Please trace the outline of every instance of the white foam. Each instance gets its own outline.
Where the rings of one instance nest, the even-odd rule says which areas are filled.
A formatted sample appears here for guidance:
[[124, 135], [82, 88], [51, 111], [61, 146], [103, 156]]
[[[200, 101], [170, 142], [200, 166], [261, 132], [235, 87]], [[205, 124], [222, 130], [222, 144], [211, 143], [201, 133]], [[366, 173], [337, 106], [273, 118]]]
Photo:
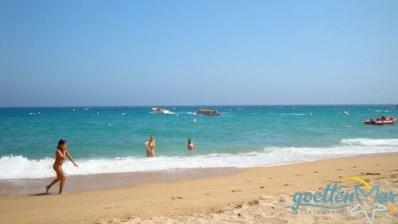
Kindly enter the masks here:
[[306, 114], [302, 113], [282, 113], [283, 115], [296, 116], [302, 116]]
[[155, 111], [151, 111], [148, 113], [155, 114], [161, 113], [164, 114], [176, 115], [177, 113], [172, 111], [166, 110], [166, 109], [161, 112]]
[[[267, 147], [262, 151], [257, 151], [248, 153], [228, 154], [214, 154], [190, 156], [161, 156], [149, 159], [142, 157], [132, 157], [78, 160], [79, 168], [75, 168], [69, 161], [65, 161], [64, 168], [65, 172], [69, 175], [82, 175], [104, 173], [137, 172], [154, 171], [181, 168], [206, 168], [229, 167], [243, 168], [250, 167], [271, 166], [294, 163], [305, 161], [318, 160], [324, 158], [333, 158], [354, 155], [379, 153], [398, 152], [398, 139], [343, 139], [339, 145], [328, 147]], [[55, 175], [52, 169], [53, 158], [45, 158], [37, 160], [33, 159], [28, 159], [22, 156], [14, 156], [4, 156], [0, 158], [0, 179], [42, 178], [51, 177]]]
[[161, 113], [166, 114], [173, 114], [173, 115], [177, 113], [167, 110], [165, 110]]
[[345, 139], [341, 140], [341, 144], [345, 145], [349, 145], [356, 146], [354, 145], [361, 146], [398, 146], [398, 139], [393, 138], [391, 139], [378, 139], [360, 138], [356, 138], [354, 139]]
[[389, 110], [375, 110], [375, 112], [389, 112]]

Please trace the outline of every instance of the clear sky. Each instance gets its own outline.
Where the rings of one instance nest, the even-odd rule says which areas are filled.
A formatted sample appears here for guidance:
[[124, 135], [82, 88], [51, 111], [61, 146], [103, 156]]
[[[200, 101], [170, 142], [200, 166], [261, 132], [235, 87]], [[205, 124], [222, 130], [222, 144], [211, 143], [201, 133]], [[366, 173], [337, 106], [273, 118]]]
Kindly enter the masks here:
[[196, 1], [137, 1], [36, 1], [0, 0], [0, 106], [160, 105], [235, 104], [305, 104], [398, 103], [398, 1], [349, 0], [333, 1], [246, 1], [222, 0]]

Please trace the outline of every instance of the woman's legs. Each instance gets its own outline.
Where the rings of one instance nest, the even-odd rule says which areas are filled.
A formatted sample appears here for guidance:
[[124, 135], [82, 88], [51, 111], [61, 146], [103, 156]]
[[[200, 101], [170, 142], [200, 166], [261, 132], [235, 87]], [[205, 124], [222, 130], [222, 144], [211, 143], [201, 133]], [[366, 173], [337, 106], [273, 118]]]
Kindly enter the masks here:
[[57, 176], [50, 184], [46, 186], [46, 193], [48, 193], [49, 189], [55, 184], [60, 181], [59, 194], [62, 194], [64, 184], [66, 177], [65, 179], [65, 175], [61, 167], [54, 167], [55, 173], [56, 171]]
[[151, 153], [150, 150], [146, 150], [146, 155], [147, 157], [151, 157]]
[[63, 168], [60, 168], [59, 172], [60, 174], [60, 178], [59, 176], [60, 180], [60, 183], [59, 190], [58, 194], [62, 194], [64, 185], [66, 178], [64, 173], [62, 169]]
[[55, 184], [61, 180], [57, 177], [57, 178], [54, 179], [50, 184], [46, 186], [46, 193], [48, 193], [50, 188]]

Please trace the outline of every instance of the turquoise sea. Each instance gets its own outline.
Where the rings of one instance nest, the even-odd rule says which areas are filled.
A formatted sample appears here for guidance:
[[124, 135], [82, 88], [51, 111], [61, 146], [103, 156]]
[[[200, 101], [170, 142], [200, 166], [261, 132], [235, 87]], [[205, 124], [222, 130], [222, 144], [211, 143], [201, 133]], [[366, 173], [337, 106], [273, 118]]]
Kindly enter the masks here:
[[[70, 163], [65, 162], [66, 173], [73, 175], [122, 172], [149, 171], [182, 168], [217, 167], [238, 167], [269, 166], [332, 157], [373, 153], [398, 152], [398, 125], [370, 126], [362, 124], [365, 119], [383, 116], [398, 116], [398, 107], [394, 105], [344, 105], [296, 106], [214, 106], [223, 113], [219, 116], [203, 116], [194, 114], [200, 106], [164, 106], [172, 112], [165, 114], [153, 113], [150, 106], [112, 107], [51, 107], [21, 108], [0, 108], [0, 179], [35, 178], [42, 178], [55, 175], [51, 169], [55, 147], [59, 138], [66, 138], [69, 143], [69, 150], [79, 164], [80, 168], [73, 168]], [[145, 158], [144, 143], [150, 134], [155, 135], [157, 142], [157, 157], [152, 159]], [[197, 148], [193, 154], [187, 153], [187, 138], [192, 138]]]

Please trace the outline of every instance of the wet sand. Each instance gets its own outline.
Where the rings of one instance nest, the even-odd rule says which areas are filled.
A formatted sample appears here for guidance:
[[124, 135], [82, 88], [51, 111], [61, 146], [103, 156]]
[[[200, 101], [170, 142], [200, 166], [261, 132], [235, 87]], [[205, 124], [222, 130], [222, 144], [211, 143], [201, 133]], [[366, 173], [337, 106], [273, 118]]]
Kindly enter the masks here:
[[[390, 154], [350, 157], [325, 160], [273, 167], [257, 168], [250, 168], [214, 176], [199, 176], [167, 181], [149, 179], [148, 182], [135, 185], [98, 190], [92, 190], [61, 195], [29, 196], [0, 196], [0, 220], [5, 223], [122, 223], [126, 224], [135, 223], [348, 223], [367, 223], [364, 214], [354, 214], [343, 213], [331, 214], [305, 207], [299, 214], [293, 214], [290, 209], [293, 193], [299, 191], [318, 191], [329, 183], [355, 184], [345, 182], [345, 177], [352, 176], [360, 176], [373, 184], [379, 184], [383, 189], [398, 192], [398, 154]], [[391, 208], [390, 212], [376, 214], [374, 223], [398, 223], [398, 213]]]
[[[235, 173], [239, 171], [239, 169], [233, 168], [200, 168], [196, 169], [172, 169], [163, 171], [141, 172], [118, 173], [90, 175], [68, 176], [64, 189], [64, 192], [70, 193], [94, 190], [100, 190], [124, 187], [134, 187], [146, 183], [170, 182], [180, 180], [186, 180], [198, 178], [227, 175]], [[42, 195], [46, 187], [54, 178], [43, 178], [41, 179], [24, 179], [4, 180], [0, 180], [0, 196], [5, 196], [28, 195], [33, 196], [38, 195]], [[55, 194], [58, 192], [58, 183], [51, 188], [50, 193]]]

